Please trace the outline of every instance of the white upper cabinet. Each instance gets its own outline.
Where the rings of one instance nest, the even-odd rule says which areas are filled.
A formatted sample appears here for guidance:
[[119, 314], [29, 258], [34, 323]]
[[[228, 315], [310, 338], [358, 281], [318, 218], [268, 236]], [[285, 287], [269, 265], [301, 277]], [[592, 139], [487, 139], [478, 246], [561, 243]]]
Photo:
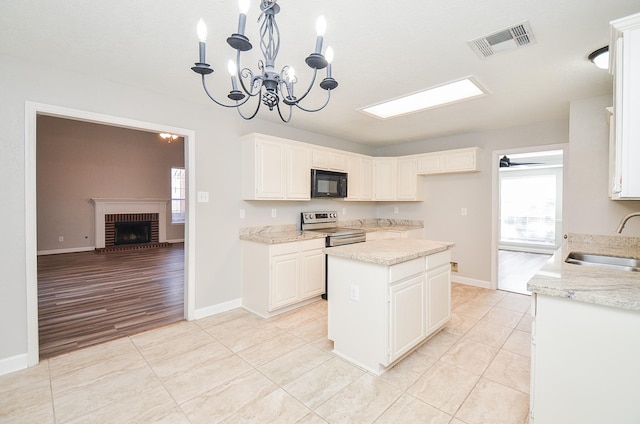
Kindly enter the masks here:
[[398, 158], [397, 163], [396, 199], [404, 201], [415, 201], [422, 200], [422, 178], [418, 178], [417, 171], [417, 160], [414, 158]]
[[391, 201], [396, 200], [397, 162], [397, 158], [374, 158], [374, 200], [381, 201]]
[[372, 171], [373, 167], [373, 162], [371, 158], [353, 155], [347, 155], [345, 158], [345, 165], [348, 176], [348, 196], [345, 200], [352, 201], [365, 201], [372, 200], [373, 192], [373, 175]]
[[614, 89], [614, 105], [611, 134], [613, 138], [611, 145], [612, 151], [610, 155], [612, 168], [611, 173], [610, 189], [612, 199], [640, 199], [640, 139], [640, 13], [611, 22], [612, 38], [610, 45], [612, 50], [611, 71], [614, 75], [615, 80]]
[[278, 138], [265, 136], [258, 134], [251, 134], [242, 139], [243, 161], [243, 200], [310, 200], [310, 158], [311, 150], [303, 145], [291, 145]]
[[312, 168], [317, 169], [327, 170], [341, 172], [346, 172], [346, 155], [329, 149], [318, 149], [314, 148], [312, 152]]
[[424, 154], [416, 156], [417, 164], [417, 172], [419, 175], [440, 174], [453, 173], [476, 172], [480, 170], [479, 161], [479, 154], [482, 150], [476, 147], [451, 150]]

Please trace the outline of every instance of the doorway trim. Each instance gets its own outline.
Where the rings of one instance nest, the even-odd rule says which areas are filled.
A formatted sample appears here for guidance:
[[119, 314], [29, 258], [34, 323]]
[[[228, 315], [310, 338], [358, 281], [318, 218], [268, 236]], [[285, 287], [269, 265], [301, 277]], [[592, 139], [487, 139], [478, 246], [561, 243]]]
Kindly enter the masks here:
[[499, 171], [500, 157], [503, 155], [527, 153], [555, 150], [563, 150], [563, 207], [562, 211], [563, 217], [562, 223], [563, 233], [566, 223], [564, 218], [565, 212], [564, 204], [566, 197], [564, 188], [566, 180], [566, 171], [567, 158], [569, 147], [569, 143], [563, 143], [559, 144], [554, 144], [515, 148], [506, 148], [492, 151], [491, 169], [492, 183], [491, 248], [491, 289], [496, 290], [498, 286], [498, 237], [497, 237], [499, 225], [498, 207], [499, 197]]
[[27, 101], [25, 106], [25, 242], [27, 320], [27, 367], [38, 365], [39, 359], [38, 298], [37, 265], [37, 193], [36, 175], [37, 115], [45, 115], [144, 131], [172, 133], [184, 137], [184, 148], [187, 183], [187, 211], [185, 223], [184, 318], [188, 320], [195, 320], [195, 186], [195, 131], [161, 124], [102, 114], [35, 102]]

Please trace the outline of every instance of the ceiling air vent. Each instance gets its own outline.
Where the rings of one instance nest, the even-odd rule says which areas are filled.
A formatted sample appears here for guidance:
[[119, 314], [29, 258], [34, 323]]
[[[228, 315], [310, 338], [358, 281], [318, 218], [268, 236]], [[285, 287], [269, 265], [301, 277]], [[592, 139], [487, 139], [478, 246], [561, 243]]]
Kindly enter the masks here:
[[535, 38], [532, 32], [529, 22], [527, 21], [519, 24], [493, 33], [474, 40], [468, 41], [468, 44], [480, 58], [484, 59], [498, 53], [511, 50], [531, 44], [535, 44]]

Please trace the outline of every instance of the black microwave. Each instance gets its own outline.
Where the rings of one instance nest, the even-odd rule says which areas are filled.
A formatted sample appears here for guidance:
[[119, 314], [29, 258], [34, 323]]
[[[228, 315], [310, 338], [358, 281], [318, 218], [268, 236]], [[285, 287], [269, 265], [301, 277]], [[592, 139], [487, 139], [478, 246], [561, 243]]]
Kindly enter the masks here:
[[315, 169], [311, 169], [311, 198], [347, 198], [347, 173], [327, 171]]

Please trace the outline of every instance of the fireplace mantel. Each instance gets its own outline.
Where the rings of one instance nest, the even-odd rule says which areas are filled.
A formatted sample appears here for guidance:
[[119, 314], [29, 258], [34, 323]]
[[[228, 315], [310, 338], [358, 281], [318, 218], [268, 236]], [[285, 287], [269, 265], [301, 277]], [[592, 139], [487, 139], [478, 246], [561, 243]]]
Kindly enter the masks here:
[[169, 199], [146, 198], [92, 198], [91, 200], [95, 205], [95, 248], [105, 248], [105, 214], [144, 213], [158, 213], [159, 219], [159, 242], [166, 242], [166, 209]]

